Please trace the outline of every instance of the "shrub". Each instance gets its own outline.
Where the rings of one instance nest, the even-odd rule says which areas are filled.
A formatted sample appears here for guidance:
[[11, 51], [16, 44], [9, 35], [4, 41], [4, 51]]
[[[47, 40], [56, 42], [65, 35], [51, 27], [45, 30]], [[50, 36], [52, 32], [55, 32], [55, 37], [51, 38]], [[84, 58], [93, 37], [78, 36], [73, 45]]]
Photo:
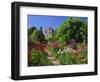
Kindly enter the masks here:
[[31, 66], [38, 66], [51, 65], [52, 64], [47, 58], [47, 54], [38, 50], [32, 50], [31, 55]]
[[70, 64], [71, 64], [71, 55], [69, 54], [64, 53], [64, 55], [63, 53], [60, 59], [60, 61], [62, 65], [66, 65], [67, 63], [67, 65]]

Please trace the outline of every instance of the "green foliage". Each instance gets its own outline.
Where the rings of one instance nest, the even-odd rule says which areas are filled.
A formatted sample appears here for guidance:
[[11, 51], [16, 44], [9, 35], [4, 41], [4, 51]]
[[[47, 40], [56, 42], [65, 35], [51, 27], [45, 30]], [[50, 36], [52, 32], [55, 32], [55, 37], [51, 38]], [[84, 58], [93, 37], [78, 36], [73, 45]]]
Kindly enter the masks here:
[[31, 35], [30, 36], [31, 40], [33, 41], [37, 41], [39, 38], [39, 32], [35, 29]]
[[44, 35], [41, 29], [40, 31], [39, 29], [38, 34], [38, 40], [43, 43], [46, 43], [46, 40]]
[[39, 64], [40, 58], [40, 53], [37, 51], [32, 51], [31, 54], [31, 64], [34, 65], [35, 65]]
[[60, 61], [62, 65], [66, 65], [67, 63], [67, 65], [70, 64], [71, 64], [71, 58], [70, 54], [68, 54], [64, 53], [64, 55], [63, 53], [60, 59]]
[[35, 27], [31, 27], [33, 28], [28, 29], [28, 33], [29, 39], [30, 37], [32, 41], [39, 41], [45, 43], [46, 43], [46, 40], [42, 30], [42, 27], [40, 27], [40, 30], [37, 30]]
[[82, 64], [82, 63], [79, 58], [77, 58], [73, 53], [73, 56], [71, 58], [71, 64]]
[[37, 50], [33, 50], [31, 53], [31, 65], [34, 66], [41, 66], [48, 65], [52, 65], [51, 60], [50, 62], [47, 58], [47, 54], [46, 54], [43, 52], [41, 52]]
[[48, 49], [52, 54], [54, 51], [54, 49], [50, 47], [48, 47]]
[[87, 58], [87, 51], [82, 51], [81, 50], [80, 55]]
[[36, 31], [36, 27], [34, 26], [28, 29], [28, 36], [30, 36], [35, 29]]
[[62, 43], [65, 42], [69, 41], [70, 39], [74, 39], [79, 42], [87, 42], [87, 22], [85, 21], [83, 21], [78, 18], [71, 18], [73, 17], [70, 18], [62, 23], [62, 25], [58, 28], [57, 29], [55, 32], [55, 35], [53, 36], [54, 38], [55, 39]]
[[[79, 57], [76, 57], [74, 53], [71, 52], [70, 54], [69, 52], [63, 52], [63, 49], [61, 49], [61, 52], [59, 53], [59, 50], [53, 49], [53, 48], [50, 48], [48, 50], [53, 53], [52, 54], [56, 59], [59, 59], [61, 65], [86, 64], [87, 63], [87, 60], [85, 60], [84, 62], [82, 62]], [[81, 57], [84, 57], [87, 58], [87, 51], [85, 50], [80, 52], [79, 54], [80, 54]], [[63, 52], [63, 53], [62, 52]]]

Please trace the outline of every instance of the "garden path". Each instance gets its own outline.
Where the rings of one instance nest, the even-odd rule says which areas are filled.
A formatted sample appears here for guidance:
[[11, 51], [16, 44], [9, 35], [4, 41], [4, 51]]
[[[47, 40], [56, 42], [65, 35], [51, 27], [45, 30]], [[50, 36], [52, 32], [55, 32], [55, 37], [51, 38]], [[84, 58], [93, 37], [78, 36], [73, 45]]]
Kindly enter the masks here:
[[60, 65], [60, 64], [59, 60], [54, 57], [51, 52], [49, 52], [46, 48], [45, 51], [48, 55], [48, 57], [47, 57], [52, 63], [52, 64], [56, 65]]

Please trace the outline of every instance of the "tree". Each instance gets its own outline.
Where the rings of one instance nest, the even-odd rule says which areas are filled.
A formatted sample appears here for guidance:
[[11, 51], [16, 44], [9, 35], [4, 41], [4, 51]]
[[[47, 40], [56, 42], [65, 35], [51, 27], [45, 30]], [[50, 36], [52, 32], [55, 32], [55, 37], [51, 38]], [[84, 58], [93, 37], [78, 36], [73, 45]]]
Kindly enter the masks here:
[[40, 28], [40, 31], [42, 31], [42, 25]]
[[30, 35], [28, 35], [31, 40], [34, 41], [40, 41], [42, 43], [46, 43], [46, 40], [42, 30], [42, 27], [40, 27], [40, 30], [36, 29], [36, 27], [33, 27], [28, 30], [29, 34]]
[[38, 32], [39, 34], [38, 38], [40, 42], [45, 43], [46, 43], [46, 40], [42, 30], [41, 28]]
[[37, 29], [36, 28], [30, 36], [31, 40], [34, 41], [38, 41], [39, 39], [39, 33]]
[[32, 34], [35, 29], [36, 31], [36, 27], [35, 26], [31, 26], [33, 27], [28, 28], [28, 36]]
[[72, 39], [74, 39], [78, 42], [87, 42], [87, 21], [84, 21], [78, 18], [74, 18], [70, 17], [69, 19], [64, 21], [61, 25], [61, 27], [60, 25], [56, 31], [55, 30], [55, 35], [53, 37], [57, 40], [62, 43], [63, 42], [67, 42]]

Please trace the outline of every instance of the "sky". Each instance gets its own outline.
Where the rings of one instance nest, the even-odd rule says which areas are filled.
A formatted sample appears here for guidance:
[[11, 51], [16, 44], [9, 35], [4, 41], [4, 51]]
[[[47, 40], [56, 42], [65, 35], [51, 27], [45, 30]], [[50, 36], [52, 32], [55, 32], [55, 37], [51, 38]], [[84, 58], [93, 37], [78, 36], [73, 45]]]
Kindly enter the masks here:
[[[53, 16], [39, 15], [28, 15], [28, 28], [32, 28], [30, 27], [34, 26], [38, 29], [40, 29], [41, 25], [42, 27], [42, 29], [45, 30], [49, 27], [51, 27], [55, 30], [58, 26], [59, 28], [59, 24], [60, 25], [66, 20], [70, 17], [68, 16]], [[82, 20], [87, 20], [87, 17], [78, 17]]]

